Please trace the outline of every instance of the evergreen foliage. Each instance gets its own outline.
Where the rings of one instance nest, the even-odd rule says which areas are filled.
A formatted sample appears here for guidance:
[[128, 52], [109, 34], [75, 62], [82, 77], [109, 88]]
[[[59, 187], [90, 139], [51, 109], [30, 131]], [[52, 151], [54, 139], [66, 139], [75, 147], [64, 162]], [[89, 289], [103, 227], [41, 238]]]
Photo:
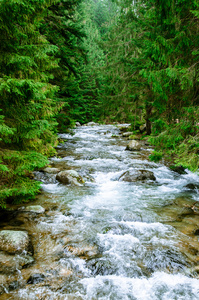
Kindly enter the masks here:
[[175, 0], [138, 0], [134, 1], [126, 0], [29, 0], [1, 0], [0, 5], [0, 207], [5, 207], [7, 201], [21, 202], [35, 196], [40, 189], [40, 183], [32, 180], [32, 171], [45, 166], [48, 162], [47, 157], [55, 154], [55, 145], [57, 145], [57, 130], [64, 131], [78, 120], [82, 124], [92, 120], [130, 122], [134, 131], [139, 130], [139, 126], [146, 122], [146, 134], [151, 136], [150, 141], [156, 148], [150, 158], [157, 161], [165, 155], [178, 164], [196, 171], [199, 166], [199, 109], [199, 4], [194, 0], [189, 1]]
[[56, 124], [55, 116], [58, 111], [60, 105], [53, 96], [58, 88], [48, 82], [52, 76], [52, 70], [57, 67], [57, 62], [53, 55], [57, 52], [57, 47], [49, 44], [45, 37], [41, 35], [38, 29], [39, 24], [45, 13], [49, 5], [48, 1], [21, 1], [3, 0], [0, 4], [0, 97], [0, 108], [3, 114], [0, 119], [0, 126], [1, 130], [0, 135], [0, 184], [1, 188], [0, 197], [0, 206], [5, 207], [5, 199], [11, 199], [12, 201], [21, 197], [21, 201], [35, 195], [39, 189], [39, 183], [30, 179], [29, 172], [39, 167], [44, 166], [47, 162], [45, 155], [49, 156], [55, 153], [54, 147], [57, 139], [54, 133], [54, 129]]
[[82, 25], [79, 19], [78, 9], [81, 1], [73, 0], [62, 0], [49, 7], [48, 12], [43, 21], [40, 27], [40, 32], [45, 35], [49, 42], [58, 48], [55, 56], [59, 62], [53, 73], [53, 79], [51, 79], [51, 83], [60, 87], [56, 96], [63, 104], [62, 111], [58, 114], [59, 131], [63, 131], [67, 129], [68, 126], [73, 125], [77, 121], [83, 122], [82, 114], [85, 114], [84, 101], [81, 89], [80, 90], [81, 75], [81, 66], [85, 61], [85, 50], [82, 45], [82, 40], [85, 35], [82, 28]]
[[[107, 52], [104, 73], [107, 83], [103, 91], [103, 99], [101, 107], [101, 115], [108, 120], [132, 122], [134, 129], [142, 122], [146, 122], [146, 133], [158, 136], [151, 139], [157, 150], [170, 155], [176, 162], [192, 169], [197, 169], [199, 160], [197, 139], [198, 129], [198, 111], [197, 106], [199, 101], [198, 96], [198, 54], [199, 42], [198, 27], [199, 23], [198, 14], [198, 4], [193, 0], [189, 2], [183, 1], [155, 1], [135, 1], [124, 0], [116, 1], [118, 8], [114, 26], [112, 26], [103, 47]], [[186, 161], [186, 156], [193, 157]]]

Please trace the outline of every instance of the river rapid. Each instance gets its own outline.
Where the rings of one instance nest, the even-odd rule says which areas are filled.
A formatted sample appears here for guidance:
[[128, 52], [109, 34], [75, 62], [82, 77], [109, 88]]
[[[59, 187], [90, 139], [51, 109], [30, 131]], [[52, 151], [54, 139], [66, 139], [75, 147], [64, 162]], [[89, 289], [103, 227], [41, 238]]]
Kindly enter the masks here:
[[[71, 169], [75, 170], [85, 179], [85, 184], [81, 186], [64, 185], [57, 182], [54, 175], [37, 172], [36, 177], [42, 181], [42, 192], [32, 204], [38, 204], [47, 209], [45, 213], [31, 216], [16, 214], [13, 223], [8, 226], [0, 224], [3, 228], [10, 229], [15, 228], [28, 231], [33, 242], [35, 263], [27, 269], [19, 270], [15, 277], [19, 285], [12, 289], [5, 289], [5, 294], [1, 295], [0, 299], [44, 299], [123, 300], [192, 300], [199, 299], [199, 194], [197, 188], [191, 190], [187, 184], [199, 185], [199, 176], [188, 171], [182, 175], [170, 170], [167, 166], [149, 161], [148, 156], [153, 149], [143, 144], [141, 151], [135, 152], [125, 150], [128, 141], [119, 135], [119, 129], [112, 125], [100, 125], [98, 126], [82, 126], [73, 130], [71, 134], [61, 134], [60, 138], [64, 141], [58, 146], [58, 156], [50, 159], [51, 166], [66, 170]], [[152, 171], [156, 178], [156, 182], [127, 182], [119, 180], [121, 175], [128, 170], [139, 170], [141, 169]], [[38, 275], [39, 280], [29, 280], [33, 273]]]

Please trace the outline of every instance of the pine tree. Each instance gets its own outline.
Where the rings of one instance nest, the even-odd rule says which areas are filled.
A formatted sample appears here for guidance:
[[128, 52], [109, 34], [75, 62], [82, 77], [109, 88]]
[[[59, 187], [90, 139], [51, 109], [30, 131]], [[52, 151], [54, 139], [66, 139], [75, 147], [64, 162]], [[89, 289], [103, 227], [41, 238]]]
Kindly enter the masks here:
[[51, 155], [56, 152], [53, 147], [56, 143], [57, 138], [54, 134], [54, 130], [56, 123], [54, 118], [60, 105], [54, 100], [54, 94], [58, 88], [49, 83], [52, 71], [57, 65], [54, 55], [57, 51], [57, 47], [49, 44], [44, 36], [41, 35], [38, 29], [39, 24], [49, 5], [48, 1], [43, 0], [25, 1], [21, 0], [16, 2], [11, 0], [3, 0], [0, 4], [0, 50], [1, 54], [0, 59], [0, 109], [3, 111], [4, 121], [1, 117], [0, 156], [1, 167], [0, 182], [2, 187], [0, 192], [1, 206], [5, 206], [5, 199], [21, 199], [21, 197], [31, 197], [39, 190], [40, 185], [37, 181], [32, 182], [29, 177], [32, 176], [30, 172], [36, 168], [44, 166], [48, 161], [44, 155]]

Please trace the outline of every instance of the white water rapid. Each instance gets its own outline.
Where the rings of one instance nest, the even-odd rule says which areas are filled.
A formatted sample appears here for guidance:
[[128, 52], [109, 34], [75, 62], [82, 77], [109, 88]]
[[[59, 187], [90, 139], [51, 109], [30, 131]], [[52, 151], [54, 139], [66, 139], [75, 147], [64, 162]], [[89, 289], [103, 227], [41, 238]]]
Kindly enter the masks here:
[[[185, 187], [189, 184], [199, 185], [199, 176], [188, 171], [183, 175], [174, 172], [164, 165], [150, 162], [147, 158], [151, 150], [150, 146], [145, 146], [138, 152], [125, 151], [128, 142], [125, 138], [119, 137], [119, 129], [111, 125], [100, 125], [98, 126], [83, 126], [74, 130], [73, 135], [65, 134], [59, 135], [65, 141], [58, 146], [58, 156], [51, 159], [51, 163], [53, 167], [76, 170], [85, 180], [85, 184], [81, 186], [73, 186], [60, 184], [55, 180], [55, 176], [48, 180], [41, 176], [43, 192], [38, 198], [36, 203], [49, 208], [46, 214], [37, 217], [34, 223], [34, 231], [36, 235], [35, 254], [35, 265], [31, 270], [44, 275], [46, 279], [41, 282], [27, 285], [12, 292], [7, 293], [7, 297], [2, 299], [53, 299], [114, 300], [199, 300], [199, 285], [197, 269], [199, 272], [199, 237], [193, 233], [199, 228], [199, 214], [192, 212], [190, 208], [199, 200], [198, 189], [191, 190]], [[120, 176], [128, 170], [141, 170], [152, 171], [156, 178], [155, 182], [150, 181], [127, 182], [119, 180]], [[183, 213], [189, 209], [190, 213]]]

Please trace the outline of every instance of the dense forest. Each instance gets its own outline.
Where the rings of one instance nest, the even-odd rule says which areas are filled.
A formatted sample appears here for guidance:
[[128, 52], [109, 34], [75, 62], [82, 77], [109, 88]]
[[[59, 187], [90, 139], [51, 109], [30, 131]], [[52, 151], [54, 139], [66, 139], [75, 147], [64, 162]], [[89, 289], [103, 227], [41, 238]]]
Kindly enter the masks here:
[[64, 132], [77, 121], [83, 124], [89, 121], [131, 123], [133, 132], [137, 134], [141, 125], [146, 124], [146, 129], [142, 137], [149, 136], [149, 141], [156, 148], [150, 158], [157, 161], [165, 157], [179, 165], [197, 172], [199, 165], [199, 5], [197, 0], [81, 0], [28, 0], [1, 0], [0, 5], [0, 175], [0, 206], [4, 208], [7, 202], [20, 203], [34, 197], [40, 191], [40, 183], [32, 179], [33, 171], [48, 165], [48, 157], [55, 155], [55, 148], [58, 143], [57, 132]]

